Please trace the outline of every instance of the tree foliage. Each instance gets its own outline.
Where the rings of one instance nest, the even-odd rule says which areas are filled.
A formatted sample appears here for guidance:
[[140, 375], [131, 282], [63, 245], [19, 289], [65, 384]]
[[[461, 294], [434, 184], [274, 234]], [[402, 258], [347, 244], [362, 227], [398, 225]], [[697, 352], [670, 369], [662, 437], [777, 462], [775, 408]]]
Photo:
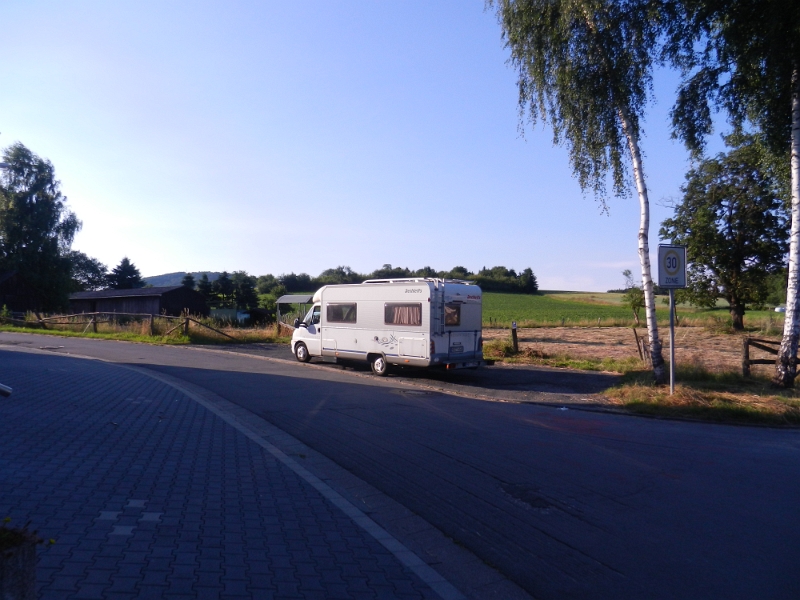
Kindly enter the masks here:
[[641, 287], [634, 282], [631, 270], [627, 269], [622, 272], [625, 282], [625, 287], [623, 290], [623, 296], [622, 301], [623, 305], [631, 309], [633, 313], [637, 327], [640, 323], [639, 313], [645, 306], [644, 293]]
[[690, 171], [682, 188], [683, 199], [675, 208], [675, 216], [664, 221], [660, 232], [663, 239], [687, 246], [688, 278], [687, 297], [696, 306], [714, 307], [718, 298], [723, 298], [729, 303], [734, 329], [743, 329], [743, 319], [747, 305], [764, 303], [769, 292], [768, 277], [783, 270], [788, 246], [786, 201], [781, 196], [781, 183], [760, 168], [763, 151], [757, 138], [740, 136], [729, 141], [738, 144], [728, 152], [703, 161]]
[[203, 273], [200, 278], [197, 284], [197, 291], [205, 297], [207, 301], [211, 300], [213, 293], [213, 289], [212, 284], [208, 277], [208, 273]]
[[788, 159], [791, 119], [792, 91], [796, 83], [792, 78], [800, 65], [800, 4], [793, 0], [685, 0], [681, 3], [685, 11], [680, 27], [674, 29], [671, 51], [675, 63], [682, 68], [684, 76], [672, 114], [675, 133], [694, 152], [701, 152], [713, 127], [713, 114], [716, 109], [724, 109], [735, 129], [740, 130], [748, 122], [756, 125], [773, 151]]
[[232, 273], [231, 280], [233, 287], [233, 291], [232, 295], [236, 307], [245, 310], [250, 310], [258, 307], [258, 297], [256, 290], [257, 279], [244, 271], [237, 271]]
[[[566, 144], [574, 174], [582, 188], [591, 190], [605, 203], [607, 177], [610, 172], [615, 194], [627, 197], [630, 189], [626, 157], [629, 136], [637, 138], [641, 136], [640, 118], [651, 94], [653, 65], [658, 52], [659, 38], [667, 24], [667, 3], [648, 0], [630, 0], [626, 2], [610, 2], [586, 0], [494, 0], [511, 56], [510, 61], [518, 72], [519, 106], [521, 116], [527, 115], [532, 125], [541, 120], [552, 127], [554, 145]], [[629, 122], [629, 130], [625, 129], [620, 113], [624, 113]]]
[[73, 285], [70, 275], [71, 267], [69, 253], [74, 236], [81, 226], [80, 220], [66, 207], [66, 199], [60, 191], [60, 182], [56, 180], [54, 168], [50, 161], [40, 158], [19, 142], [5, 149], [2, 160], [9, 166], [3, 170], [0, 188], [0, 272], [15, 270], [35, 293], [38, 310], [48, 311], [64, 308]]
[[188, 273], [182, 278], [181, 285], [193, 290], [195, 289], [196, 284], [194, 276], [190, 273]]
[[213, 294], [216, 298], [218, 307], [223, 308], [229, 308], [233, 307], [233, 298], [234, 286], [227, 271], [223, 271], [216, 280], [212, 283], [212, 290]]
[[712, 127], [712, 110], [724, 109], [736, 131], [742, 131], [753, 125], [762, 132], [773, 152], [790, 164], [790, 182], [792, 213], [790, 241], [786, 315], [782, 340], [777, 359], [774, 381], [779, 386], [792, 387], [796, 376], [798, 346], [800, 342], [800, 4], [794, 0], [682, 0], [686, 11], [685, 27], [673, 37], [673, 58], [683, 68], [684, 78], [673, 113], [676, 134], [696, 153], [702, 152], [704, 142]]
[[[484, 268], [476, 274], [463, 267], [457, 266], [448, 271], [436, 271], [429, 266], [416, 270], [412, 270], [406, 267], [396, 267], [385, 263], [382, 267], [368, 274], [360, 274], [345, 265], [323, 271], [317, 278], [304, 273], [297, 275], [293, 273], [281, 275], [277, 278], [269, 275], [259, 277], [257, 285], [259, 293], [272, 295], [276, 297], [283, 293], [311, 292], [324, 285], [355, 283], [360, 283], [368, 279], [397, 279], [419, 277], [433, 277], [474, 281], [484, 290], [511, 293], [536, 293], [538, 289], [538, 281], [531, 268], [526, 268], [520, 273], [500, 265], [490, 269]], [[276, 290], [280, 290], [280, 294], [276, 294]]]
[[78, 251], [72, 251], [68, 254], [71, 270], [72, 287], [70, 291], [74, 292], [83, 291], [93, 291], [104, 289], [108, 284], [108, 267], [98, 260]]
[[358, 283], [362, 281], [362, 276], [355, 272], [348, 266], [339, 266], [334, 269], [327, 269], [321, 273], [317, 279], [317, 282], [322, 285], [333, 284], [343, 284]]
[[642, 134], [641, 117], [651, 95], [653, 66], [660, 55], [661, 39], [674, 24], [674, 11], [670, 0], [489, 0], [495, 6], [507, 45], [511, 52], [510, 62], [518, 72], [519, 104], [521, 120], [527, 116], [533, 125], [541, 119], [552, 127], [554, 143], [566, 145], [574, 174], [583, 190], [591, 189], [606, 209], [606, 180], [610, 176], [614, 193], [619, 196], [628, 196], [630, 165], [640, 204], [640, 222], [638, 242], [652, 363], [656, 382], [664, 381], [666, 377], [657, 324], [649, 254], [649, 202], [639, 143]]
[[124, 257], [119, 264], [108, 274], [108, 284], [111, 289], [130, 289], [143, 288], [145, 284], [137, 267], [132, 263], [128, 257]]
[[468, 279], [473, 280], [485, 291], [514, 292], [532, 294], [538, 291], [538, 281], [530, 268], [526, 268], [522, 273], [518, 274], [512, 269], [508, 269], [502, 266], [497, 266], [490, 269], [484, 268], [475, 275], [466, 276]]

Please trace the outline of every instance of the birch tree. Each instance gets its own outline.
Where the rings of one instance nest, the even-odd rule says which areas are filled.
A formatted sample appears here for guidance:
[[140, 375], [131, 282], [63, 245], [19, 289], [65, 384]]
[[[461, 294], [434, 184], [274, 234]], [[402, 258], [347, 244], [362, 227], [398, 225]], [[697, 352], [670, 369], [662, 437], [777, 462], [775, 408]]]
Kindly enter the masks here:
[[65, 308], [72, 286], [70, 252], [72, 242], [81, 225], [75, 214], [69, 211], [51, 162], [41, 158], [20, 143], [15, 143], [4, 150], [2, 158], [6, 166], [0, 179], [0, 272], [16, 270], [34, 292], [36, 305], [31, 307], [37, 310], [53, 311]]
[[724, 109], [735, 129], [741, 130], [753, 125], [761, 131], [773, 151], [790, 163], [791, 221], [786, 313], [782, 341], [776, 363], [774, 382], [781, 387], [792, 387], [797, 372], [796, 357], [800, 335], [800, 296], [797, 291], [800, 280], [800, 4], [795, 0], [683, 0], [686, 28], [673, 39], [674, 60], [683, 68], [684, 78], [673, 113], [676, 134], [696, 153], [702, 152], [704, 141], [712, 129], [712, 109]]
[[518, 73], [520, 119], [528, 118], [533, 126], [540, 120], [552, 126], [554, 144], [566, 144], [574, 174], [583, 190], [591, 190], [606, 208], [606, 182], [610, 174], [613, 193], [621, 198], [629, 195], [631, 172], [639, 202], [640, 219], [638, 245], [651, 357], [656, 381], [664, 382], [666, 374], [657, 324], [649, 245], [650, 210], [640, 145], [642, 130], [640, 121], [652, 91], [652, 70], [668, 11], [663, 3], [646, 0], [611, 1], [607, 0], [490, 0], [490, 5], [495, 7], [507, 47], [511, 52], [510, 62]]

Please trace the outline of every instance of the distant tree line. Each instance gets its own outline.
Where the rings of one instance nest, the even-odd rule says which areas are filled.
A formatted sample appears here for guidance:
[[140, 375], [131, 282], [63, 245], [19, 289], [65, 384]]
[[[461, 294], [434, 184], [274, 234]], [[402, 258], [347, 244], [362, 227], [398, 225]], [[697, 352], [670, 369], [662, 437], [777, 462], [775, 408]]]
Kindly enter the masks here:
[[208, 273], [203, 273], [197, 281], [192, 273], [187, 273], [182, 280], [182, 285], [191, 289], [195, 289], [204, 296], [210, 307], [215, 308], [234, 308], [249, 310], [260, 308], [259, 299], [256, 289], [257, 278], [244, 271], [236, 271], [231, 274], [224, 272], [220, 273], [213, 281], [208, 277]]
[[303, 272], [299, 274], [291, 273], [277, 276], [267, 275], [256, 278], [256, 288], [259, 294], [269, 294], [277, 297], [285, 293], [292, 293], [313, 291], [324, 285], [360, 283], [368, 279], [392, 279], [422, 277], [433, 277], [474, 281], [485, 291], [531, 294], [538, 292], [538, 283], [535, 275], [529, 267], [520, 273], [502, 266], [494, 267], [490, 269], [484, 268], [475, 273], [461, 266], [457, 266], [448, 271], [437, 271], [428, 266], [416, 270], [384, 264], [382, 267], [368, 274], [359, 274], [346, 265], [327, 269], [315, 278]]

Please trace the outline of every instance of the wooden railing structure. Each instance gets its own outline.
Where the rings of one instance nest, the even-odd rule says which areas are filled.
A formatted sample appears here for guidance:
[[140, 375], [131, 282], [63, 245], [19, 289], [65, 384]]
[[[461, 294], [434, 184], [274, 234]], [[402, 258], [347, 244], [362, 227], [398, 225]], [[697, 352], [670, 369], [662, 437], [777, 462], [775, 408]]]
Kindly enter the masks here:
[[646, 335], [641, 336], [640, 338], [635, 327], [632, 327], [639, 356], [646, 366], [652, 366], [652, 359], [650, 353], [650, 348], [648, 339]]
[[781, 342], [756, 338], [747, 337], [743, 337], [742, 371], [744, 377], [750, 377], [750, 366], [756, 364], [775, 364], [777, 358], [767, 359], [750, 359], [750, 346], [757, 348], [777, 357]]
[[149, 324], [149, 334], [155, 337], [154, 324], [155, 319], [178, 321], [176, 325], [165, 332], [163, 338], [182, 327], [183, 334], [188, 336], [191, 323], [219, 334], [234, 341], [239, 340], [213, 327], [207, 325], [188, 315], [178, 316], [159, 315], [144, 313], [95, 312], [93, 313], [81, 313], [48, 317], [38, 317], [36, 322], [10, 318], [0, 318], [0, 321], [8, 322], [25, 326], [37, 326], [47, 330], [47, 325], [84, 325], [79, 319], [90, 318], [85, 322], [84, 333], [91, 327], [94, 333], [97, 333], [97, 325], [103, 323], [116, 323], [120, 317], [147, 320]]

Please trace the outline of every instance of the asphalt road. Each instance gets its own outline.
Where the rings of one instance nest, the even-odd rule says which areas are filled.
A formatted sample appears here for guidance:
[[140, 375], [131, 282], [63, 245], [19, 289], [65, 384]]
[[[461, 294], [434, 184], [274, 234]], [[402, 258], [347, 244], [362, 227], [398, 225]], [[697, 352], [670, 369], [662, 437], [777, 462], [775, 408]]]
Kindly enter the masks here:
[[[432, 392], [430, 384], [423, 388], [331, 370], [238, 355], [189, 349], [0, 333], [0, 343], [89, 356], [144, 367], [206, 389], [254, 413], [298, 439], [412, 511], [537, 598], [800, 598], [800, 512], [800, 435], [798, 431], [663, 421], [512, 402], [490, 402]], [[570, 391], [568, 378], [561, 383], [565, 401], [586, 393], [579, 383]]]

